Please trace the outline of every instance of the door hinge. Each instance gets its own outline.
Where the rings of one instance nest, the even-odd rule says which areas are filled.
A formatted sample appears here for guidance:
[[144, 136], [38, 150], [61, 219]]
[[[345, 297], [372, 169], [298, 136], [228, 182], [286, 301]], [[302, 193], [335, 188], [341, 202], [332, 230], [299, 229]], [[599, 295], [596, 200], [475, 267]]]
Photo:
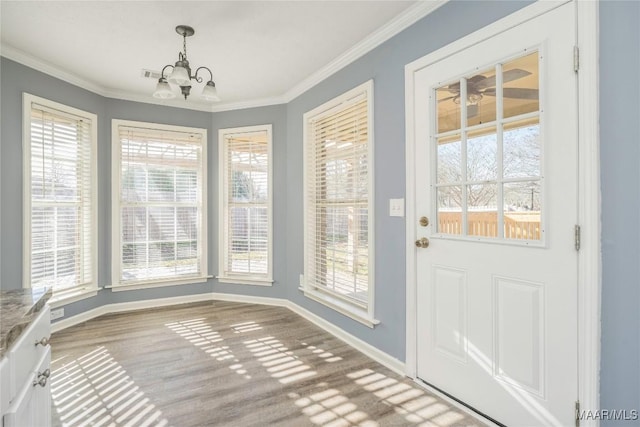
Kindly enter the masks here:
[[580, 411], [580, 403], [579, 401], [575, 401], [575, 427], [579, 427], [580, 425], [580, 420], [581, 416]]
[[574, 232], [575, 243], [575, 247], [576, 251], [579, 251], [581, 246], [581, 228], [579, 225], [575, 225]]
[[579, 47], [576, 45], [573, 50], [573, 60], [574, 72], [578, 72], [579, 68]]

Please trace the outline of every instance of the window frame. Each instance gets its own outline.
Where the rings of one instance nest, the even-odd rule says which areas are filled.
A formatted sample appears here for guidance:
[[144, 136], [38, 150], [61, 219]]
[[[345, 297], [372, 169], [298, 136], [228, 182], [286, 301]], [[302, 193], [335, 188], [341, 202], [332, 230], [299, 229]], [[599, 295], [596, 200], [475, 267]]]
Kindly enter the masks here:
[[[112, 225], [111, 270], [112, 274], [110, 287], [113, 292], [202, 283], [208, 281], [208, 245], [207, 212], [208, 201], [207, 148], [208, 143], [207, 134], [207, 129], [119, 119], [112, 119], [112, 145], [111, 149], [112, 161], [111, 169], [112, 173], [111, 179]], [[128, 282], [122, 283], [120, 279], [122, 268], [121, 234], [122, 234], [120, 213], [121, 177], [122, 166], [121, 159], [121, 145], [119, 135], [120, 126], [138, 128], [151, 131], [163, 131], [202, 134], [202, 166], [201, 170], [202, 178], [202, 187], [200, 191], [200, 211], [198, 229], [198, 242], [201, 253], [200, 264], [200, 274], [192, 276], [181, 276]]]
[[[304, 237], [304, 272], [301, 276], [300, 289], [306, 297], [329, 307], [371, 328], [380, 323], [374, 316], [375, 298], [375, 205], [374, 179], [375, 173], [374, 140], [374, 106], [373, 79], [368, 81], [334, 98], [307, 112], [303, 116], [303, 159], [304, 181], [303, 195]], [[309, 270], [310, 263], [315, 257], [315, 251], [310, 245], [311, 224], [310, 215], [310, 199], [313, 191], [310, 187], [311, 177], [315, 172], [315, 167], [310, 164], [310, 153], [315, 151], [315, 145], [311, 136], [311, 121], [331, 114], [338, 114], [351, 106], [353, 100], [364, 95], [367, 101], [367, 120], [368, 130], [367, 153], [367, 168], [368, 193], [367, 197], [368, 277], [367, 302], [361, 305], [339, 297], [329, 290], [320, 289], [318, 285], [312, 283]]]
[[[220, 283], [226, 283], [265, 286], [270, 286], [274, 283], [273, 276], [273, 147], [273, 124], [258, 125], [219, 129], [218, 134], [218, 142], [219, 154], [218, 158], [219, 172], [219, 183], [218, 226], [219, 230], [218, 263], [218, 273], [216, 277]], [[247, 273], [235, 273], [227, 272], [225, 267], [228, 257], [229, 222], [228, 213], [228, 151], [227, 136], [263, 132], [267, 132], [267, 182], [268, 190], [267, 211], [267, 230], [268, 242], [267, 247], [268, 255], [266, 275], [258, 275]]]
[[97, 135], [98, 119], [96, 114], [23, 92], [23, 112], [22, 116], [23, 126], [22, 148], [23, 168], [22, 174], [23, 184], [23, 274], [22, 280], [24, 289], [32, 289], [31, 282], [32, 248], [31, 244], [32, 232], [31, 212], [32, 206], [31, 173], [31, 138], [32, 106], [36, 104], [87, 120], [90, 124], [90, 154], [89, 158], [90, 176], [90, 216], [88, 225], [91, 229], [89, 233], [91, 241], [89, 253], [91, 269], [91, 280], [87, 283], [57, 291], [52, 287], [53, 296], [49, 302], [56, 306], [95, 296], [99, 290], [98, 279], [98, 241], [97, 152]]

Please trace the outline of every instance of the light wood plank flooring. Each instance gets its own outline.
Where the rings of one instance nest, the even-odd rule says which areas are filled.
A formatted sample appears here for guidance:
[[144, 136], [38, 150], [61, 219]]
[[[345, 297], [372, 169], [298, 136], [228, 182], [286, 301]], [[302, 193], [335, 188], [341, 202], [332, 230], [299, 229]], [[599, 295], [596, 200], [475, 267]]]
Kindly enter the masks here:
[[73, 426], [283, 426], [397, 426], [414, 425], [437, 426], [479, 426], [483, 424], [432, 395], [409, 380], [399, 376], [285, 308], [215, 301], [102, 316], [54, 334], [52, 338], [52, 388], [54, 425]]

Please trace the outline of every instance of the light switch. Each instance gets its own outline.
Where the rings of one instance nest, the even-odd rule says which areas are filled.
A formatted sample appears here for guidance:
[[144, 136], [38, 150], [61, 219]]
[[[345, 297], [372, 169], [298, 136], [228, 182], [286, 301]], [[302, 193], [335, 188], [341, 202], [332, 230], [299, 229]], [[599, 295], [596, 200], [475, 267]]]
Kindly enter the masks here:
[[404, 217], [404, 199], [390, 199], [389, 202], [389, 210], [390, 208], [389, 215], [391, 216], [400, 217]]

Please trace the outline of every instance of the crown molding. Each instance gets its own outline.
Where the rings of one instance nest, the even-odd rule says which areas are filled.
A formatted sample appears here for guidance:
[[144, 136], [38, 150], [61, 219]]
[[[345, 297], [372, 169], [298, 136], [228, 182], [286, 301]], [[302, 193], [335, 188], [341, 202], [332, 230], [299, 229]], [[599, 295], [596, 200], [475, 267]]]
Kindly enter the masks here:
[[375, 31], [331, 62], [288, 90], [283, 96], [285, 102], [289, 102], [302, 94], [335, 73], [355, 61], [391, 38], [448, 2], [450, 0], [437, 0], [429, 1], [421, 0], [387, 23], [379, 28]]
[[382, 26], [335, 59], [297, 84], [280, 96], [209, 105], [184, 103], [177, 99], [171, 100], [159, 100], [149, 96], [118, 91], [104, 87], [3, 43], [0, 43], [0, 55], [19, 63], [76, 86], [102, 96], [108, 98], [208, 112], [219, 112], [283, 104], [287, 103], [294, 99], [335, 73], [353, 62], [440, 7], [450, 0], [420, 0], [390, 21]]
[[213, 104], [209, 110], [209, 111], [214, 112], [220, 112], [259, 107], [263, 107], [267, 106], [284, 104], [287, 102], [283, 96], [273, 96], [275, 97], [260, 98], [251, 100], [234, 102], [226, 103], [221, 103]]
[[0, 55], [14, 61], [71, 84], [102, 96], [107, 96], [107, 90], [103, 87], [64, 70], [49, 63], [3, 43], [0, 43]]
[[130, 101], [155, 105], [206, 112], [212, 112], [211, 106], [207, 104], [202, 104], [185, 101], [181, 96], [168, 100], [164, 100], [153, 97], [151, 95], [133, 94], [120, 91], [106, 91], [104, 95], [105, 97], [118, 100]]

